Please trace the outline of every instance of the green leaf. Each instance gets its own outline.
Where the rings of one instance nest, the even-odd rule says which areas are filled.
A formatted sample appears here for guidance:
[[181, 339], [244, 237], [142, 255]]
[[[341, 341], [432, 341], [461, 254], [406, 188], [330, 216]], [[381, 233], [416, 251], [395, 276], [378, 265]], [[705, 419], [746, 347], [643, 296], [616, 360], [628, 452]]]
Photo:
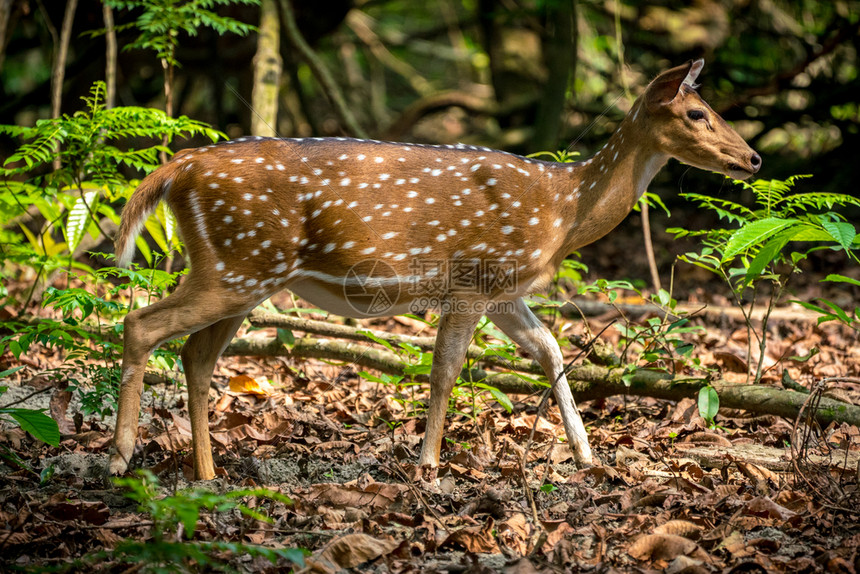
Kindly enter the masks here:
[[410, 365], [405, 365], [403, 370], [406, 375], [411, 376], [428, 374], [431, 372], [432, 354], [430, 353], [425, 353], [420, 357], [420, 361], [418, 364]]
[[482, 383], [476, 383], [475, 386], [487, 390], [500, 405], [509, 413], [511, 413], [513, 409], [513, 405], [509, 397], [504, 393], [491, 385], [489, 385]]
[[676, 346], [675, 352], [682, 356], [690, 357], [695, 347], [692, 343], [687, 343]]
[[624, 383], [626, 387], [631, 387], [632, 383], [637, 370], [636, 367], [628, 366], [622, 374], [621, 378]]
[[25, 368], [26, 365], [22, 365], [20, 366], [11, 368], [0, 372], [0, 379], [4, 378], [24, 368]]
[[145, 221], [145, 227], [160, 249], [165, 253], [169, 252], [170, 248], [165, 237], [163, 225], [161, 223], [156, 217], [152, 216]]
[[812, 347], [810, 351], [806, 355], [800, 356], [792, 356], [786, 357], [790, 360], [798, 362], [806, 362], [820, 353], [819, 349], [816, 347]]
[[59, 446], [60, 435], [57, 423], [50, 417], [44, 413], [37, 410], [10, 408], [5, 409], [0, 409], [0, 413], [7, 414], [17, 421], [21, 428], [32, 435], [37, 439], [53, 446]]
[[55, 474], [56, 468], [54, 465], [50, 465], [43, 468], [40, 473], [40, 486], [43, 486], [47, 484]]
[[196, 529], [199, 516], [199, 507], [190, 505], [177, 505], [175, 508], [177, 517], [183, 524], [185, 532], [187, 538], [191, 539]]
[[664, 289], [660, 289], [655, 296], [659, 304], [664, 307], [667, 307], [672, 301], [671, 295]]
[[795, 227], [786, 230], [772, 237], [759, 251], [750, 263], [745, 276], [744, 283], [749, 284], [754, 280], [759, 277], [766, 267], [775, 261], [782, 250], [792, 238], [793, 238], [801, 228]]
[[[848, 283], [860, 287], [860, 281], [843, 275], [837, 274], [828, 274], [822, 281], [837, 282], [844, 283]], [[2, 377], [2, 373], [0, 373], [0, 377]]]
[[834, 303], [826, 299], [822, 298], [818, 298], [817, 301], [824, 305], [831, 308], [834, 315], [837, 316], [839, 320], [847, 324], [851, 322], [851, 319], [843, 309]]
[[66, 225], [66, 237], [70, 252], [74, 253], [91, 219], [89, 206], [92, 206], [94, 199], [99, 192], [96, 190], [90, 190], [83, 193], [83, 198], [78, 197], [69, 213]]
[[853, 225], [847, 222], [827, 221], [822, 221], [821, 224], [831, 237], [846, 250], [850, 249], [856, 235], [856, 231]]
[[397, 349], [389, 342], [377, 336], [369, 330], [360, 329], [356, 332], [366, 337], [372, 341], [385, 347], [389, 350], [395, 353], [398, 353]]
[[294, 345], [295, 341], [295, 337], [291, 329], [284, 328], [277, 328], [277, 338], [280, 342], [290, 346]]
[[811, 242], [815, 241], [832, 241], [833, 239], [831, 235], [825, 230], [815, 227], [807, 225], [802, 227], [795, 235], [792, 240], [797, 241]]
[[719, 397], [716, 391], [712, 386], [709, 385], [701, 388], [698, 395], [698, 407], [700, 415], [711, 425], [719, 409]]
[[800, 221], [793, 219], [768, 218], [749, 223], [745, 225], [732, 234], [726, 243], [723, 253], [722, 262], [728, 261], [739, 254], [763, 242], [780, 231], [786, 228], [797, 224]]

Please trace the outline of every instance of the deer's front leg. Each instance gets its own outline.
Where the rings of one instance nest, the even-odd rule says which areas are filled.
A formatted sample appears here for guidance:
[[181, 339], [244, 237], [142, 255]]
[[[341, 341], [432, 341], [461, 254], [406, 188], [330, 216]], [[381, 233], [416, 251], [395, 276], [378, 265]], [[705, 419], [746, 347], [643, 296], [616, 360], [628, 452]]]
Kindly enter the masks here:
[[440, 319], [434, 350], [430, 379], [431, 389], [425, 436], [418, 465], [438, 466], [449, 397], [458, 376], [461, 371], [467, 350], [475, 328], [481, 316], [480, 314], [445, 314]]
[[592, 455], [584, 425], [575, 404], [564, 370], [563, 358], [557, 342], [547, 327], [535, 316], [521, 298], [514, 302], [514, 311], [507, 313], [487, 314], [490, 319], [517, 344], [530, 354], [540, 364], [551, 384], [560, 412], [567, 437], [574, 454], [576, 462], [581, 465], [592, 465]]

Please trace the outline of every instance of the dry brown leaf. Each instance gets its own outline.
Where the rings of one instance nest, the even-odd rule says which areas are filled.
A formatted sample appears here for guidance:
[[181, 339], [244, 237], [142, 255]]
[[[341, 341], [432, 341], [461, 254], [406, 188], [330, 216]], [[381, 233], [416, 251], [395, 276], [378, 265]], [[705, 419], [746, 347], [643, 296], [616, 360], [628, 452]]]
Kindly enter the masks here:
[[105, 528], [99, 528], [95, 530], [95, 537], [101, 542], [105, 548], [113, 548], [122, 541], [125, 539], [112, 530]]
[[172, 429], [169, 431], [161, 434], [151, 439], [166, 452], [170, 452], [188, 449], [191, 445], [192, 439], [190, 434], [180, 432], [176, 429]]
[[192, 437], [192, 432], [190, 420], [187, 418], [183, 417], [171, 412], [171, 417], [174, 424], [175, 429], [182, 434], [188, 437]]
[[686, 556], [677, 556], [667, 567], [664, 572], [666, 574], [709, 574], [710, 570], [703, 566], [703, 562]]
[[378, 483], [372, 483], [362, 488], [355, 485], [348, 485], [328, 483], [321, 483], [310, 486], [304, 494], [297, 492], [294, 496], [299, 507], [310, 507], [310, 511], [323, 504], [335, 507], [348, 507], [361, 508], [373, 511], [384, 509], [394, 510], [391, 506], [400, 500], [408, 490], [407, 486], [398, 484]]
[[466, 549], [467, 551], [475, 553], [498, 553], [499, 549], [497, 544], [492, 534], [494, 526], [494, 522], [492, 518], [488, 518], [487, 522], [482, 526], [473, 526], [461, 528], [449, 534], [441, 546], [446, 546], [455, 545]]
[[516, 513], [507, 520], [500, 523], [497, 528], [498, 537], [505, 546], [520, 555], [525, 555], [529, 550], [528, 546], [530, 538], [530, 533], [531, 529], [525, 518], [524, 514], [520, 513]]
[[732, 484], [722, 484], [715, 487], [714, 494], [720, 498], [725, 498], [736, 495], [740, 489], [740, 485]]
[[216, 402], [214, 409], [215, 413], [220, 413], [229, 411], [234, 401], [235, 397], [226, 393], [221, 395]]
[[658, 560], [670, 561], [681, 555], [705, 554], [696, 543], [684, 537], [668, 534], [649, 534], [639, 538], [628, 548], [628, 553], [635, 558], [643, 561]]
[[733, 557], [737, 558], [749, 555], [753, 552], [748, 549], [743, 534], [735, 529], [719, 544], [718, 548], [725, 548]]
[[561, 541], [567, 536], [574, 532], [575, 528], [566, 520], [561, 520], [557, 521], [542, 521], [541, 523], [544, 529], [547, 533], [547, 537], [543, 547], [543, 550], [548, 553]]
[[685, 437], [683, 442], [688, 443], [713, 444], [727, 447], [731, 447], [732, 443], [726, 438], [715, 433], [701, 431], [699, 432], [695, 432]]
[[53, 518], [63, 521], [68, 520], [78, 520], [95, 525], [102, 525], [106, 523], [110, 516], [110, 510], [104, 502], [98, 501], [87, 501], [83, 500], [69, 501], [64, 500], [54, 503], [47, 504], [44, 508]]
[[271, 385], [266, 377], [251, 377], [247, 375], [238, 375], [230, 378], [229, 385], [230, 392], [248, 394], [264, 397], [271, 395], [275, 390]]
[[348, 450], [352, 450], [356, 455], [360, 450], [360, 446], [350, 441], [340, 440], [336, 441], [331, 441], [323, 442], [315, 446], [316, 451], [336, 449], [340, 454]]
[[740, 472], [747, 478], [756, 482], [764, 480], [769, 480], [775, 483], [779, 483], [778, 475], [775, 473], [762, 466], [751, 463], [736, 461], [736, 464]]
[[73, 440], [79, 445], [88, 449], [97, 450], [102, 448], [113, 441], [113, 435], [102, 431], [84, 431], [84, 432], [73, 434], [68, 437]]
[[50, 399], [49, 408], [50, 415], [57, 423], [59, 427], [60, 433], [66, 435], [76, 433], [75, 424], [65, 416], [67, 409], [72, 397], [72, 392], [65, 390], [55, 390], [52, 394]]
[[532, 414], [511, 417], [508, 421], [511, 429], [519, 433], [531, 433], [533, 427], [535, 430], [535, 434], [543, 434], [551, 436], [555, 435], [556, 426], [549, 422], [544, 417], [538, 418], [535, 424], [536, 415]]
[[31, 542], [34, 535], [28, 532], [12, 532], [4, 536], [4, 544], [10, 547], [32, 543]]
[[775, 518], [782, 520], [788, 520], [796, 516], [796, 513], [778, 504], [766, 497], [756, 497], [747, 503], [744, 510], [747, 514], [760, 517]]
[[671, 520], [654, 529], [654, 534], [667, 534], [681, 536], [693, 540], [698, 539], [703, 528], [694, 523], [684, 520]]
[[362, 533], [352, 533], [336, 539], [327, 544], [321, 551], [306, 561], [312, 572], [331, 574], [347, 568], [352, 568], [369, 561], [390, 553], [399, 546], [400, 542], [391, 539], [381, 540]]
[[650, 461], [647, 455], [621, 445], [616, 447], [616, 467], [631, 467], [647, 465]]
[[728, 371], [736, 373], [747, 373], [749, 369], [747, 362], [739, 356], [733, 353], [725, 351], [714, 351], [713, 355], [715, 359], [722, 363], [723, 367]]
[[504, 568], [503, 574], [539, 574], [539, 572], [528, 558], [522, 557], [514, 563]]

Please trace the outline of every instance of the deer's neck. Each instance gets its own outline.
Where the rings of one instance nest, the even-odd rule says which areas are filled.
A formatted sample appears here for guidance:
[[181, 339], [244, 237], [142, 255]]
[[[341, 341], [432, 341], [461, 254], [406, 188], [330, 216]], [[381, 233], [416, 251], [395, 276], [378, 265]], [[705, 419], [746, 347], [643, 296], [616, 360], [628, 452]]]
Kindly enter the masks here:
[[568, 232], [565, 243], [567, 253], [594, 241], [605, 235], [624, 220], [660, 169], [666, 164], [669, 156], [656, 151], [649, 143], [634, 135], [638, 130], [635, 107], [603, 148], [590, 159], [565, 172], [565, 183], [571, 196], [563, 210]]

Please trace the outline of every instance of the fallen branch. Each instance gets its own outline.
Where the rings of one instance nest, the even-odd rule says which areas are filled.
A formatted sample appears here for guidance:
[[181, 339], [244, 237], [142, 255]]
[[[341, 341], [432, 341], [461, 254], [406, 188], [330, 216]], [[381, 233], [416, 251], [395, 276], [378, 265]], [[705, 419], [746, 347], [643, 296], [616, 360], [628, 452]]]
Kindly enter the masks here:
[[[344, 362], [363, 368], [368, 368], [394, 375], [403, 375], [406, 364], [394, 353], [364, 344], [312, 338], [308, 337], [296, 340], [294, 345], [289, 348], [276, 339], [250, 337], [234, 340], [228, 347], [224, 355], [284, 356], [295, 360], [316, 359]], [[667, 373], [643, 369], [635, 372], [629, 386], [621, 379], [625, 369], [585, 365], [571, 368], [568, 373], [571, 388], [577, 401], [592, 400], [617, 395], [645, 396], [676, 401], [685, 398], [695, 398], [700, 388], [709, 384], [707, 380], [674, 378]], [[710, 381], [719, 396], [721, 408], [741, 409], [760, 415], [774, 415], [794, 419], [807, 398], [805, 394], [759, 385], [734, 384], [723, 380]], [[512, 373], [492, 373], [479, 369], [472, 369], [466, 376], [489, 384], [508, 394], [536, 394], [544, 391], [547, 386], [534, 383], [533, 376], [528, 378]], [[845, 422], [860, 427], [860, 407], [823, 397], [815, 418], [824, 427], [832, 422]], [[426, 381], [426, 376], [417, 376], [415, 380]]]
[[[638, 318], [644, 315], [649, 314], [663, 318], [667, 315], [671, 318], [679, 318], [681, 314], [695, 314], [696, 317], [712, 323], [718, 322], [727, 318], [734, 321], [743, 322], [744, 318], [740, 308], [733, 306], [728, 307], [712, 305], [677, 305], [676, 310], [679, 315], [668, 313], [659, 306], [647, 302], [640, 304], [618, 303], [613, 304], [589, 299], [576, 298], [560, 306], [553, 306], [563, 318], [578, 320], [584, 317], [592, 317], [610, 314], [616, 315], [620, 312], [632, 318]], [[796, 321], [813, 322], [820, 318], [818, 314], [802, 309], [797, 306], [773, 309], [769, 319], [773, 321]], [[752, 316], [757, 322], [761, 318], [767, 307], [759, 307], [752, 310]], [[546, 309], [550, 306], [541, 306]]]
[[[256, 310], [249, 315], [248, 320], [254, 327], [271, 327], [295, 330], [310, 334], [362, 342], [366, 344], [372, 340], [364, 333], [370, 333], [375, 337], [385, 341], [395, 347], [403, 343], [411, 344], [425, 351], [433, 351], [435, 343], [435, 336], [427, 336], [423, 337], [395, 334], [380, 330], [365, 328], [357, 328], [345, 325], [313, 320], [276, 313], [267, 312]], [[479, 360], [486, 366], [492, 366], [537, 374], [544, 373], [538, 364], [532, 361], [520, 361], [514, 364], [500, 357], [488, 355], [486, 350], [476, 345], [470, 345], [467, 351], [467, 357], [474, 360]]]

